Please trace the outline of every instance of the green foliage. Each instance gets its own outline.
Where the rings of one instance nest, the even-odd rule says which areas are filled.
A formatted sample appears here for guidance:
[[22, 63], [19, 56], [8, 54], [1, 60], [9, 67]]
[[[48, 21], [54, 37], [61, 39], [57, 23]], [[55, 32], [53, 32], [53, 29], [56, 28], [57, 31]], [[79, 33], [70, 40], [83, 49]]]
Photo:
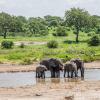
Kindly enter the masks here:
[[25, 58], [21, 61], [23, 62], [20, 62], [20, 64], [25, 65], [29, 65], [33, 63], [33, 61], [29, 58]]
[[66, 27], [66, 30], [69, 31], [71, 30], [70, 27]]
[[88, 42], [89, 45], [92, 46], [96, 46], [100, 45], [100, 40], [99, 35], [95, 35], [93, 36], [92, 36]]
[[9, 49], [13, 47], [12, 46], [15, 44], [11, 41], [10, 41], [4, 40], [6, 41], [2, 41], [1, 46], [3, 48]]
[[29, 21], [28, 25], [28, 29], [30, 33], [33, 33], [31, 35], [37, 36], [41, 35], [45, 36], [43, 35], [48, 35], [48, 30], [46, 26], [37, 19], [35, 18], [31, 18]]
[[100, 26], [98, 29], [97, 27], [96, 34], [100, 34]]
[[95, 32], [93, 31], [91, 32], [90, 32], [86, 35], [91, 36], [95, 35]]
[[6, 38], [8, 29], [10, 29], [11, 25], [11, 20], [12, 20], [10, 15], [6, 13], [2, 12], [1, 14], [0, 12], [0, 27], [1, 31], [3, 34], [4, 38]]
[[48, 42], [47, 45], [48, 48], [57, 48], [58, 46], [58, 42], [54, 40], [52, 40]]
[[54, 36], [68, 36], [67, 31], [66, 33], [65, 27], [59, 26], [56, 31], [56, 32], [53, 33]]

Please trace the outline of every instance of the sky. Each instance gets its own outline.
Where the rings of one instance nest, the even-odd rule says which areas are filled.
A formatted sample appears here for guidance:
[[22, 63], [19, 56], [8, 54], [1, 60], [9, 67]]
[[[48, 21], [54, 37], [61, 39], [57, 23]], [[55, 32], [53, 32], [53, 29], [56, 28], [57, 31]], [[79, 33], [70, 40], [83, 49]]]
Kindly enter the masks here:
[[12, 15], [20, 16], [20, 15], [28, 17], [42, 17], [46, 15], [60, 16], [63, 17], [66, 10], [69, 10], [70, 8], [77, 7], [82, 8], [88, 11], [89, 11], [90, 14], [95, 15], [100, 15], [100, 0], [0, 0], [0, 12], [4, 12], [8, 13]]

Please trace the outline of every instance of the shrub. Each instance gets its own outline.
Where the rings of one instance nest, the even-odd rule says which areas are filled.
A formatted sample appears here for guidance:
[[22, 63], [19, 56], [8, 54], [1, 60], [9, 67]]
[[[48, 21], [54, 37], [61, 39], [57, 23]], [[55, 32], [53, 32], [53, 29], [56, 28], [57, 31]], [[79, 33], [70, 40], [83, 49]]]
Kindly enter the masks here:
[[20, 64], [24, 65], [28, 65], [33, 63], [33, 61], [29, 58], [24, 58]]
[[91, 36], [95, 35], [95, 32], [90, 32], [86, 35]]
[[25, 46], [24, 42], [23, 44], [22, 42], [19, 47], [22, 48], [26, 47]]
[[11, 47], [15, 44], [11, 41], [2, 41], [1, 46], [2, 47], [8, 49], [13, 48]]
[[100, 34], [100, 28], [97, 28], [96, 33], [96, 34]]
[[70, 28], [68, 27], [65, 28], [67, 29], [65, 30], [70, 31]]
[[68, 34], [66, 32], [65, 28], [61, 26], [59, 26], [56, 31], [56, 32], [52, 34], [55, 36], [67, 36]]
[[92, 46], [96, 46], [100, 45], [100, 39], [98, 35], [93, 35], [95, 36], [92, 36], [88, 42], [89, 45]]
[[57, 48], [58, 46], [58, 42], [54, 40], [51, 40], [53, 41], [49, 41], [47, 44], [47, 47], [50, 48]]

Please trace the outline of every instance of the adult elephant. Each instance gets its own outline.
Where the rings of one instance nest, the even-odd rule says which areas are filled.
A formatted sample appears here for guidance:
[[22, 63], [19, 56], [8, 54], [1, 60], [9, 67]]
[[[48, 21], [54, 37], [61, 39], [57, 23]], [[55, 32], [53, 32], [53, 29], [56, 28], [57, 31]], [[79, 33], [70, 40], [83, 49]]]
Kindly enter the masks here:
[[60, 77], [60, 70], [63, 70], [63, 66], [62, 62], [58, 59], [53, 58], [49, 58], [51, 59], [43, 60], [39, 63], [42, 65], [45, 65], [46, 66], [49, 71], [50, 69], [51, 75], [52, 78], [56, 78]]
[[84, 78], [84, 72], [85, 68], [84, 67], [84, 63], [81, 59], [77, 58], [78, 59], [74, 59], [70, 61], [76, 63], [77, 67], [77, 74], [79, 69], [81, 73], [81, 77]]

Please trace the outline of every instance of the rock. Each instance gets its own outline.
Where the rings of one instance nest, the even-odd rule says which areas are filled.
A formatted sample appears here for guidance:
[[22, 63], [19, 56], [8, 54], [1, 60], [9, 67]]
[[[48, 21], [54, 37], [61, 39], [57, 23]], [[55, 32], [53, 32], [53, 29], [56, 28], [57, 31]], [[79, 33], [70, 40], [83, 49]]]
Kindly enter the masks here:
[[34, 95], [38, 96], [42, 96], [42, 94], [38, 93]]
[[66, 96], [65, 99], [66, 100], [74, 100], [74, 95], [70, 96]]

